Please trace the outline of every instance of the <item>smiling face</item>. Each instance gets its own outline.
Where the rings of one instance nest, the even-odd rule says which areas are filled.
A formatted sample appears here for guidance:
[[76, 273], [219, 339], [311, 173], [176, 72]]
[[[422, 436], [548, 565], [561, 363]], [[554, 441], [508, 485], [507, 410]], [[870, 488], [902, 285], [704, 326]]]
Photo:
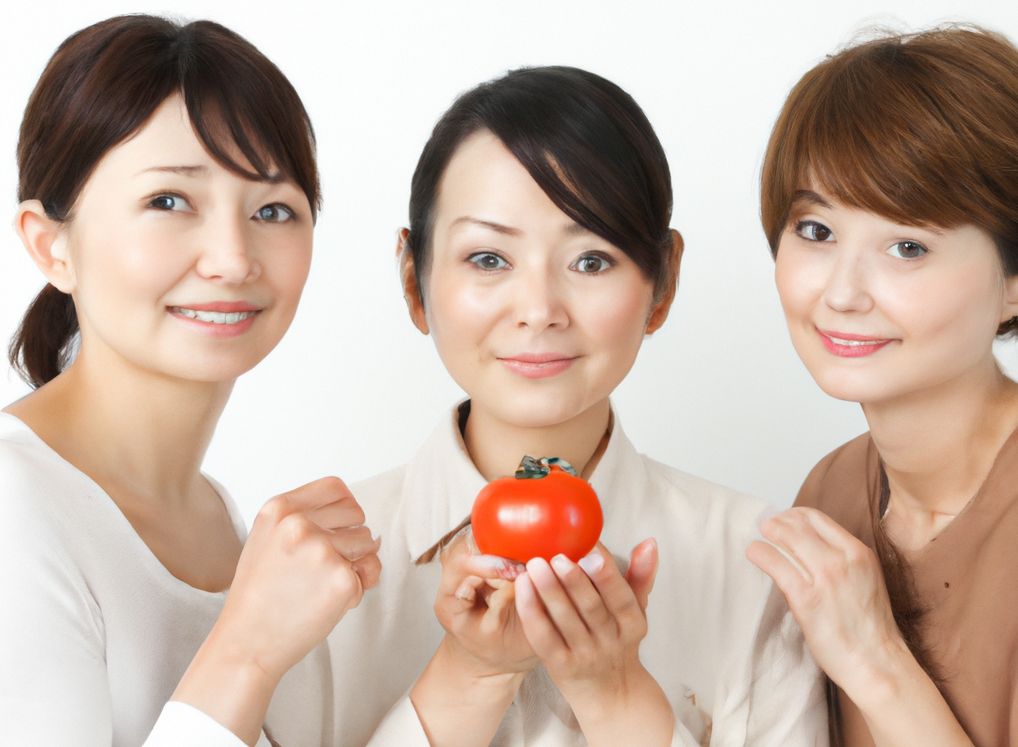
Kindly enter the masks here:
[[447, 370], [470, 397], [473, 411], [482, 410], [505, 423], [521, 427], [538, 427], [561, 424], [602, 403], [630, 370], [647, 329], [653, 306], [653, 284], [624, 252], [582, 227], [560, 211], [495, 135], [483, 130], [462, 141], [441, 179], [430, 244], [430, 261], [423, 281], [426, 322]]
[[309, 267], [312, 241], [312, 213], [305, 193], [290, 181], [274, 183], [246, 180], [217, 163], [196, 138], [180, 96], [169, 97], [135, 135], [106, 153], [85, 184], [55, 245], [67, 257], [66, 289], [72, 293], [81, 327], [82, 343], [79, 357], [100, 356], [173, 377], [203, 381], [228, 381], [254, 366], [277, 344], [293, 318]]
[[781, 235], [776, 258], [776, 282], [794, 346], [819, 386], [832, 397], [866, 404], [914, 394], [996, 366], [991, 349], [999, 324], [1015, 313], [1008, 291], [1014, 280], [1005, 281], [999, 253], [989, 233], [970, 225], [947, 229], [903, 226], [873, 213], [840, 204], [819, 191], [804, 191], [793, 205], [788, 223]]

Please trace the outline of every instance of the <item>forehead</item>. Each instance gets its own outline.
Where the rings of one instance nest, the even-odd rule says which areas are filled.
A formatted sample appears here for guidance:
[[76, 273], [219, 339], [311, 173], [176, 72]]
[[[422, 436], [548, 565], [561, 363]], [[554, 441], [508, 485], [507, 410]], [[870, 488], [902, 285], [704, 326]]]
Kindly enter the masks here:
[[523, 230], [550, 227], [560, 229], [576, 224], [558, 208], [501, 140], [488, 130], [481, 130], [465, 138], [454, 152], [440, 180], [436, 204], [436, 228], [448, 228], [453, 224], [462, 225], [463, 216], [514, 226]]
[[[183, 98], [175, 93], [162, 102], [148, 119], [136, 132], [113, 148], [102, 158], [96, 168], [96, 176], [101, 176], [100, 172], [114, 172], [118, 177], [125, 175], [133, 176], [152, 168], [173, 167], [201, 167], [202, 171], [191, 174], [213, 173], [218, 174], [233, 173], [211, 155], [195, 131]], [[230, 139], [223, 143], [231, 159], [238, 165], [253, 172], [254, 168]]]

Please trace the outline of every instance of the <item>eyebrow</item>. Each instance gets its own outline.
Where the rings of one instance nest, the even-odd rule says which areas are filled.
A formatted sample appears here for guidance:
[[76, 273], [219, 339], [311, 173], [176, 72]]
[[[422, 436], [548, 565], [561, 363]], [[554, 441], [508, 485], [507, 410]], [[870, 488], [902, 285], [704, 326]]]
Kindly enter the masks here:
[[[475, 225], [492, 230], [498, 233], [511, 236], [521, 236], [524, 232], [520, 229], [502, 224], [492, 221], [476, 218], [469, 216], [461, 216], [450, 223], [450, 228], [463, 224], [468, 224]], [[563, 233], [570, 236], [581, 234], [589, 234], [593, 232], [576, 222], [571, 222], [569, 225], [563, 228]]]
[[830, 203], [815, 191], [801, 189], [795, 191], [792, 195], [790, 202], [793, 205], [799, 202], [805, 202], [829, 209], [832, 207]]
[[208, 172], [208, 168], [203, 165], [183, 165], [175, 166], [172, 165], [168, 166], [159, 166], [143, 169], [138, 175], [151, 172], [180, 174], [186, 176], [193, 177], [201, 175]]

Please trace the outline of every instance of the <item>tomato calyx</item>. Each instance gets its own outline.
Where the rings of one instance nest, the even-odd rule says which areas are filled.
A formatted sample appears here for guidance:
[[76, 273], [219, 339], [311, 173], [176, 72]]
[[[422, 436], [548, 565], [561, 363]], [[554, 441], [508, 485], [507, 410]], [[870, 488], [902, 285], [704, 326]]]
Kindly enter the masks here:
[[515, 479], [541, 479], [547, 476], [556, 468], [578, 478], [578, 473], [567, 460], [556, 457], [543, 457], [539, 459], [525, 455], [515, 473]]

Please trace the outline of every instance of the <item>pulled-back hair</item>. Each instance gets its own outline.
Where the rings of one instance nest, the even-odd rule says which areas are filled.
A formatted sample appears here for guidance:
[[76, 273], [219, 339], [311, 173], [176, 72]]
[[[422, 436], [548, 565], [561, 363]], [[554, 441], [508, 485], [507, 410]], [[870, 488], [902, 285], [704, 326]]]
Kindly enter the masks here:
[[556, 206], [578, 224], [611, 243], [630, 256], [659, 293], [664, 291], [672, 242], [669, 226], [672, 207], [672, 192], [669, 168], [662, 146], [642, 110], [629, 94], [613, 83], [593, 73], [571, 67], [554, 66], [517, 69], [463, 93], [437, 123], [422, 152], [412, 180], [409, 210], [410, 230], [407, 238], [420, 288], [428, 267], [435, 205], [442, 176], [457, 147], [472, 134], [488, 129], [504, 144]]
[[[108, 19], [70, 35], [54, 53], [29, 99], [21, 127], [17, 153], [19, 171], [18, 200], [39, 199], [51, 220], [69, 221], [75, 201], [97, 164], [108, 151], [138, 131], [167, 97], [181, 95], [196, 135], [213, 158], [240, 176], [256, 180], [291, 179], [303, 190], [315, 215], [321, 204], [313, 128], [299, 96], [281, 71], [245, 39], [221, 25], [206, 20], [183, 24], [148, 15], [127, 15]], [[10, 362], [36, 388], [58, 375], [67, 362], [68, 348], [79, 326], [71, 297], [48, 284], [31, 304], [9, 349]], [[234, 146], [251, 168], [228, 156]]]
[[[881, 37], [846, 49], [830, 57], [805, 74], [792, 90], [779, 116], [768, 145], [761, 176], [761, 219], [771, 250], [775, 254], [799, 190], [821, 188], [842, 204], [866, 210], [905, 225], [927, 225], [949, 228], [971, 223], [994, 237], [1006, 277], [1018, 274], [1018, 49], [1004, 36], [975, 27], [951, 26], [910, 34]], [[1012, 319], [997, 329], [1001, 335], [1018, 331], [1018, 320]]]

